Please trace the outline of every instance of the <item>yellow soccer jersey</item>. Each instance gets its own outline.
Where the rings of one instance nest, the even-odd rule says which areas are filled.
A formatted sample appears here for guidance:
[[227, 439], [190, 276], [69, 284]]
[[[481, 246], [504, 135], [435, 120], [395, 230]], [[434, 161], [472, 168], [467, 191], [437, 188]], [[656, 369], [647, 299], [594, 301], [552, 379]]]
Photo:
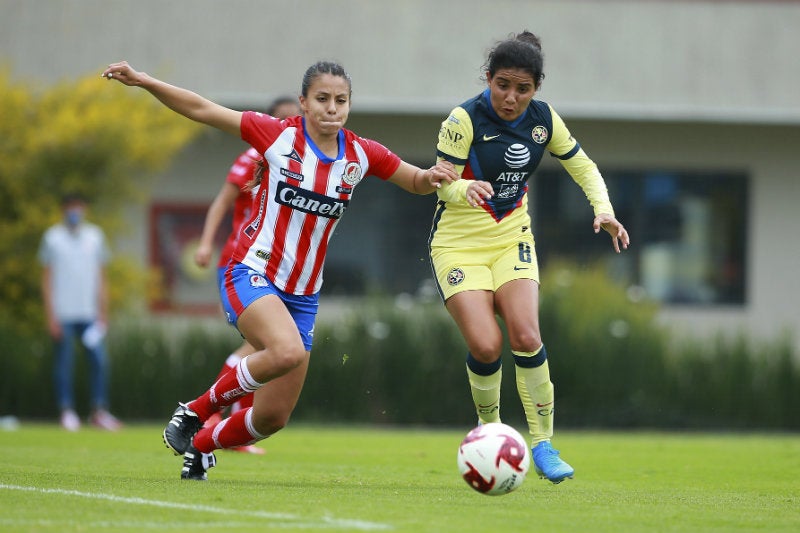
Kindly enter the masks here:
[[[515, 121], [509, 122], [500, 119], [492, 108], [487, 90], [454, 109], [440, 128], [436, 155], [454, 164], [462, 179], [451, 184], [445, 184], [438, 192], [439, 200], [433, 222], [430, 244], [435, 247], [480, 247], [501, 245], [504, 239], [513, 239], [521, 227], [530, 227], [531, 223], [527, 205], [528, 180], [539, 164], [546, 150], [559, 159], [564, 167], [583, 190], [594, 210], [595, 216], [602, 213], [614, 214], [605, 183], [598, 169], [572, 137], [563, 121], [547, 103], [533, 100], [526, 111]], [[495, 195], [481, 207], [471, 207], [466, 200], [466, 190], [470, 180], [476, 179], [491, 182]]]

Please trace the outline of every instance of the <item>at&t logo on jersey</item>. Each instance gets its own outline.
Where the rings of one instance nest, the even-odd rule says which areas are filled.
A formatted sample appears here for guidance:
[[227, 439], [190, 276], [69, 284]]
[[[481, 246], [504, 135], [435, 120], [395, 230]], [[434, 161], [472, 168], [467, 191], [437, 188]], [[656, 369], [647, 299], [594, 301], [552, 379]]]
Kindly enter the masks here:
[[504, 155], [504, 159], [507, 165], [512, 168], [522, 168], [530, 162], [531, 156], [529, 149], [526, 146], [516, 143], [509, 146]]
[[529, 172], [502, 172], [497, 177], [496, 181], [500, 182], [513, 183], [519, 183], [527, 180]]
[[300, 188], [284, 182], [279, 182], [275, 194], [275, 201], [279, 204], [290, 207], [294, 209], [305, 213], [322, 216], [328, 218], [337, 219], [341, 217], [349, 204], [349, 200], [344, 200], [334, 199], [318, 193]]

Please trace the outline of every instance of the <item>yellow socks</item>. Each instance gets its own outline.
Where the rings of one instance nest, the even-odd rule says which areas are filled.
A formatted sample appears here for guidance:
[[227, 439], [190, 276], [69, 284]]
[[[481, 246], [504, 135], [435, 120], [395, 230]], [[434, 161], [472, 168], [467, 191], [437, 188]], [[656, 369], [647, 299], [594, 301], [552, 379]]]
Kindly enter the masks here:
[[550, 440], [553, 435], [554, 387], [550, 380], [549, 367], [544, 346], [535, 352], [524, 352], [512, 351], [515, 361], [517, 389], [525, 411], [533, 446], [544, 440]]
[[502, 362], [500, 358], [494, 363], [481, 363], [474, 359], [472, 355], [468, 353], [467, 362], [467, 373], [473, 400], [479, 420], [484, 423], [500, 422], [499, 408], [500, 404], [500, 392], [502, 376]]

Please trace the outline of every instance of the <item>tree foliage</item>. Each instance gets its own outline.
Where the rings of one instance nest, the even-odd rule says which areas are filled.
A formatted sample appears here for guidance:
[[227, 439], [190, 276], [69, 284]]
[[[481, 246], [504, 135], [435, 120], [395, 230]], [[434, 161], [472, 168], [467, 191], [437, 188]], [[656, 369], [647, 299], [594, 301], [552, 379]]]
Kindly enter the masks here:
[[[172, 156], [200, 131], [197, 125], [174, 114], [144, 92], [109, 83], [94, 75], [40, 89], [30, 84], [13, 81], [8, 72], [0, 71], [0, 171], [0, 302], [0, 321], [27, 328], [40, 328], [43, 322], [40, 292], [40, 268], [36, 255], [43, 231], [60, 218], [60, 197], [67, 192], [80, 193], [89, 200], [91, 219], [105, 230], [113, 249], [114, 237], [124, 230], [123, 207], [146, 200], [151, 176], [166, 166]], [[118, 309], [131, 295], [144, 294], [147, 272], [117, 253], [109, 269], [112, 309]]]

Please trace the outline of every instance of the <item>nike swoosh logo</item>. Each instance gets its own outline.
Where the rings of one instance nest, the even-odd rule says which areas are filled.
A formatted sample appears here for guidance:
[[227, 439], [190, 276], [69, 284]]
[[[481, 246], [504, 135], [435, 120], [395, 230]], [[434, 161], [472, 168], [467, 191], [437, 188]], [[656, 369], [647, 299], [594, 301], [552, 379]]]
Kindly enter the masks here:
[[550, 405], [554, 403], [553, 401], [543, 404], [541, 404], [537, 403], [536, 406], [539, 407], [544, 407]]
[[489, 141], [499, 137], [501, 135], [499, 134], [493, 136], [489, 136], [485, 134], [483, 136], [483, 141]]
[[528, 267], [522, 267], [514, 266], [514, 270], [517, 271], [523, 270], [527, 270], [530, 268]]

